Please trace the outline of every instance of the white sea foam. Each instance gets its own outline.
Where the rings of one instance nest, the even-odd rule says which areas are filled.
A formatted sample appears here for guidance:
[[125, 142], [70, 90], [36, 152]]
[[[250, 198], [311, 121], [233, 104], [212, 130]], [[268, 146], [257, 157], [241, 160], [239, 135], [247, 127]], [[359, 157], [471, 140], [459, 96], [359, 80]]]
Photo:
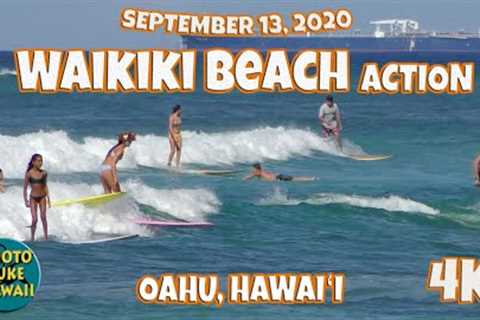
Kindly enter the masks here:
[[342, 204], [355, 207], [379, 209], [392, 212], [420, 213], [430, 215], [436, 215], [440, 213], [438, 210], [416, 201], [407, 198], [403, 198], [399, 196], [393, 195], [382, 197], [372, 197], [356, 195], [350, 195], [331, 193], [322, 193], [316, 194], [305, 199], [294, 199], [288, 198], [286, 194], [282, 193], [280, 190], [276, 190], [275, 192], [259, 202], [260, 205], [298, 205], [304, 203], [312, 205]]
[[[220, 203], [213, 193], [203, 189], [181, 190], [159, 190], [148, 187], [137, 181], [128, 181], [125, 185], [128, 195], [105, 205], [93, 208], [77, 205], [59, 208], [52, 208], [48, 210], [49, 234], [59, 239], [69, 241], [89, 240], [93, 234], [138, 234], [146, 236], [152, 232], [148, 229], [132, 223], [137, 218], [144, 218], [144, 215], [139, 208], [137, 202], [150, 205], [157, 209], [178, 217], [198, 221], [204, 219], [205, 215], [216, 212]], [[0, 237], [8, 237], [23, 240], [30, 238], [30, 229], [26, 227], [32, 223], [29, 209], [24, 206], [22, 195], [22, 188], [18, 186], [7, 188], [6, 193], [0, 194]], [[49, 182], [49, 189], [53, 201], [64, 199], [77, 198], [94, 194], [100, 194], [102, 190], [100, 185], [90, 186], [86, 184], [70, 184], [54, 182]], [[41, 239], [44, 235], [40, 220], [37, 225], [37, 238]]]
[[165, 212], [178, 218], [190, 221], [200, 221], [204, 220], [206, 215], [218, 212], [218, 209], [221, 204], [217, 197], [212, 191], [205, 189], [156, 189], [145, 185], [137, 180], [130, 180], [125, 184], [127, 192], [134, 197], [137, 202], [154, 207], [157, 211]]
[[[198, 164], [210, 166], [270, 160], [286, 160], [295, 156], [307, 156], [314, 152], [323, 152], [340, 156], [333, 142], [324, 140], [320, 135], [311, 130], [279, 127], [265, 127], [250, 130], [215, 133], [191, 132], [184, 132], [184, 148], [182, 158], [183, 164]], [[107, 139], [95, 137], [88, 137], [80, 141], [75, 141], [63, 131], [55, 131], [47, 132], [42, 131], [18, 136], [0, 135], [0, 165], [8, 178], [19, 178], [23, 177], [26, 165], [31, 155], [37, 152], [44, 156], [46, 170], [56, 173], [83, 172], [95, 171], [111, 146], [115, 144], [115, 139]], [[119, 164], [120, 168], [134, 168], [138, 165], [160, 167], [165, 166], [169, 151], [168, 140], [166, 136], [151, 135], [137, 136], [137, 141], [128, 149], [124, 158]], [[353, 151], [357, 154], [362, 150], [346, 140], [345, 144], [348, 152]]]
[[0, 68], [0, 76], [7, 75], [16, 75], [16, 71], [12, 69], [4, 68]]

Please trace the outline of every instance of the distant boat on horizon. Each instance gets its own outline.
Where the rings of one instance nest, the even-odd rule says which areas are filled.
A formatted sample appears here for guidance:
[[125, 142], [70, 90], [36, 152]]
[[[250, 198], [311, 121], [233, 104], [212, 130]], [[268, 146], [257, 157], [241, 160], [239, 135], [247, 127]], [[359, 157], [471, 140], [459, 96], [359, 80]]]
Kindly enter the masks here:
[[182, 36], [182, 47], [203, 51], [204, 49], [218, 47], [227, 48], [233, 51], [238, 51], [245, 48], [253, 48], [265, 51], [271, 48], [286, 48], [290, 51], [296, 51], [307, 48], [318, 48], [333, 49], [338, 48], [347, 49], [351, 52], [381, 53], [396, 52], [446, 52], [471, 53], [480, 52], [480, 33], [452, 32], [447, 33], [431, 32], [419, 32], [419, 22], [413, 20], [405, 19], [391, 19], [385, 20], [369, 21], [375, 28], [374, 34], [362, 34], [358, 31], [350, 32], [324, 33], [313, 36], [307, 34], [303, 36], [286, 36], [282, 37], [268, 36], [224, 37], [190, 36]]

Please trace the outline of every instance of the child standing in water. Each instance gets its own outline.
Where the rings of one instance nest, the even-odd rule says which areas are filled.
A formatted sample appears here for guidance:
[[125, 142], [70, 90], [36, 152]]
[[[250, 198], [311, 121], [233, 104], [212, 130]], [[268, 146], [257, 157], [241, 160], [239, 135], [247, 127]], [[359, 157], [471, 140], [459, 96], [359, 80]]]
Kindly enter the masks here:
[[180, 163], [181, 154], [182, 148], [182, 143], [181, 126], [182, 122], [181, 115], [181, 105], [175, 105], [172, 110], [171, 114], [169, 118], [169, 131], [168, 136], [170, 147], [170, 152], [168, 160], [168, 166], [171, 166], [172, 158], [176, 155], [175, 159], [176, 167], [179, 167]]
[[[34, 154], [31, 158], [26, 171], [24, 182], [24, 189], [23, 194], [26, 208], [30, 208], [32, 218], [31, 231], [31, 241], [34, 241], [38, 216], [38, 210], [40, 210], [40, 215], [43, 227], [45, 241], [48, 240], [48, 228], [46, 212], [47, 214], [47, 201], [49, 208], [51, 206], [47, 182], [47, 172], [42, 169], [43, 161], [43, 157], [39, 154]], [[27, 197], [28, 189], [30, 185], [31, 191], [29, 197]]]

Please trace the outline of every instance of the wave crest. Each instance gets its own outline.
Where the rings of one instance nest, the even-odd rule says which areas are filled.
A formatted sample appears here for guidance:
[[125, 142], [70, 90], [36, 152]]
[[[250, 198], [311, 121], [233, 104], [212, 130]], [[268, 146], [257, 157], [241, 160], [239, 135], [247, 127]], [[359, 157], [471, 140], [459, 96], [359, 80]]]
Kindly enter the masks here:
[[[145, 186], [142, 182], [129, 180], [125, 185], [128, 195], [98, 207], [87, 207], [80, 205], [48, 209], [49, 234], [66, 241], [82, 241], [92, 239], [92, 235], [99, 233], [106, 234], [139, 234], [147, 237], [152, 232], [147, 228], [134, 224], [133, 220], [140, 218], [145, 218], [145, 213], [140, 210], [138, 203], [150, 205], [156, 209], [167, 213], [175, 217], [195, 221], [202, 221], [208, 213], [216, 213], [221, 203], [211, 191], [200, 189], [160, 190]], [[0, 194], [0, 201], [2, 205], [0, 209], [0, 237], [6, 237], [25, 240], [30, 238], [30, 229], [26, 227], [31, 224], [30, 210], [24, 206], [21, 187], [15, 186], [7, 189], [6, 193]], [[73, 184], [50, 182], [49, 187], [52, 201], [64, 199], [73, 199], [101, 193], [103, 188], [99, 185]], [[43, 237], [43, 229], [39, 220], [36, 235], [39, 240]]]
[[[341, 156], [332, 141], [326, 141], [318, 134], [310, 130], [279, 127], [265, 127], [250, 130], [215, 133], [192, 132], [188, 131], [183, 133], [184, 139], [184, 147], [181, 161], [185, 164], [199, 164], [207, 166], [230, 165], [268, 160], [286, 160], [295, 156], [307, 156], [316, 151]], [[22, 178], [31, 155], [38, 152], [44, 156], [46, 170], [56, 173], [81, 172], [89, 172], [96, 171], [111, 146], [115, 144], [115, 140], [96, 137], [88, 137], [78, 142], [74, 140], [64, 131], [55, 131], [47, 132], [42, 131], [18, 136], [0, 135], [0, 162], [7, 178]], [[167, 137], [154, 135], [137, 136], [137, 141], [128, 149], [123, 160], [119, 164], [119, 168], [134, 168], [138, 165], [161, 167], [165, 167], [169, 151], [169, 145]], [[347, 142], [346, 147], [358, 151], [359, 147]]]
[[374, 197], [354, 195], [349, 195], [333, 193], [319, 193], [302, 200], [289, 198], [277, 188], [274, 193], [267, 198], [263, 199], [258, 203], [261, 205], [290, 205], [295, 206], [303, 203], [313, 205], [342, 204], [355, 207], [378, 209], [390, 212], [420, 213], [430, 215], [438, 215], [440, 211], [424, 204], [407, 198], [403, 198], [399, 196], [393, 195], [382, 197]]

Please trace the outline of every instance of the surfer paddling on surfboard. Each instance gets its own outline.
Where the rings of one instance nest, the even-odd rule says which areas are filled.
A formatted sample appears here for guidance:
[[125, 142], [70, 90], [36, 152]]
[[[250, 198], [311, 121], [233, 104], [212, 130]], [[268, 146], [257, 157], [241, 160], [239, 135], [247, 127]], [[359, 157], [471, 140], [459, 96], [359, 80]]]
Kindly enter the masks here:
[[170, 147], [170, 153], [168, 159], [168, 166], [170, 166], [173, 158], [175, 155], [175, 163], [178, 168], [180, 164], [181, 153], [182, 149], [182, 143], [181, 126], [182, 122], [181, 115], [181, 105], [175, 105], [172, 110], [171, 114], [169, 118], [169, 122], [168, 126], [169, 130], [168, 136]]
[[256, 163], [252, 165], [253, 168], [250, 174], [244, 177], [243, 180], [248, 180], [255, 177], [266, 181], [311, 181], [315, 180], [315, 177], [295, 177], [287, 175], [280, 174], [276, 174], [265, 170], [264, 171], [260, 163]]
[[337, 104], [333, 102], [333, 98], [330, 94], [325, 98], [325, 102], [321, 106], [319, 110], [318, 116], [325, 138], [329, 138], [330, 136], [334, 136], [338, 150], [342, 152], [341, 132], [343, 128], [340, 114], [340, 110]]
[[116, 165], [123, 157], [124, 153], [126, 149], [132, 142], [136, 140], [136, 134], [132, 132], [126, 132], [119, 135], [117, 144], [110, 149], [107, 154], [102, 164], [99, 169], [99, 174], [104, 190], [105, 194], [117, 192], [122, 192], [119, 184]]
[[[40, 210], [40, 215], [43, 227], [45, 241], [48, 240], [48, 228], [46, 212], [47, 212], [47, 200], [49, 208], [51, 206], [47, 182], [47, 171], [42, 170], [43, 158], [40, 154], [34, 154], [31, 158], [26, 171], [24, 181], [24, 187], [23, 194], [26, 208], [30, 208], [32, 220], [31, 227], [31, 241], [33, 242], [35, 238], [36, 227], [38, 218], [38, 210]], [[27, 195], [29, 185], [31, 189], [30, 197], [27, 197]]]

